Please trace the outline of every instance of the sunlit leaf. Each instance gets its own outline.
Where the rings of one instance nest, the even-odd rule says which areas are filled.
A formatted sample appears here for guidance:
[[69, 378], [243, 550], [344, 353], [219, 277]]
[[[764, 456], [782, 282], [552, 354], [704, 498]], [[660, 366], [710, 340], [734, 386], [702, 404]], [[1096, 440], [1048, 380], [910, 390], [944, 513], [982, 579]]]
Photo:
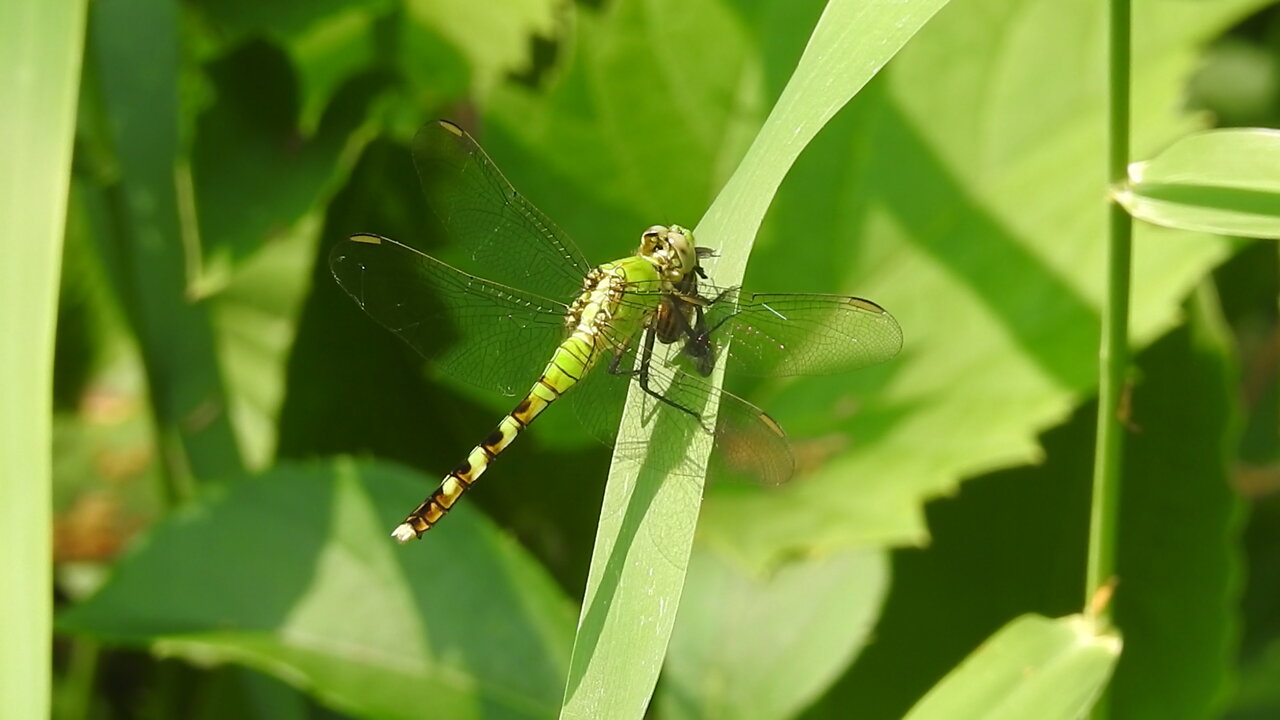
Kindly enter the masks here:
[[904, 720], [954, 720], [961, 718], [976, 720], [1020, 720], [1033, 717], [1039, 720], [1072, 720], [1086, 713], [1102, 691], [1120, 652], [1121, 644], [1116, 634], [1098, 629], [1091, 619], [1081, 616], [1052, 619], [1029, 615], [1014, 620], [984, 643], [915, 706]]
[[[797, 548], [919, 543], [927, 537], [919, 507], [923, 499], [949, 492], [967, 475], [1040, 459], [1037, 432], [1059, 421], [1095, 386], [1104, 247], [1105, 72], [1080, 72], [1105, 54], [1104, 37], [1094, 31], [1105, 4], [983, 0], [943, 10], [815, 140], [784, 181], [754, 249], [744, 286], [769, 291], [847, 292], [875, 300], [893, 312], [905, 331], [904, 353], [890, 364], [856, 373], [777, 383], [752, 396], [788, 429], [809, 471], [780, 493], [710, 495], [700, 517], [702, 538], [763, 565]], [[684, 222], [700, 213], [745, 145], [741, 128], [757, 126], [804, 46], [802, 19], [815, 19], [822, 3], [682, 4], [704, 34], [716, 37], [718, 52], [690, 66], [677, 86], [663, 91], [666, 73], [633, 32], [666, 6], [617, 3], [584, 29], [571, 69], [544, 93], [506, 92], [493, 104], [483, 141], [510, 160], [503, 166], [523, 191], [599, 259], [626, 253], [640, 230], [654, 222]], [[1148, 152], [1195, 127], [1198, 119], [1178, 111], [1182, 84], [1205, 40], [1261, 4], [1262, 0], [1137, 7], [1144, 40], [1135, 46], [1135, 153]], [[1156, 228], [1139, 231], [1132, 320], [1134, 342], [1147, 343], [1178, 319], [1180, 298], [1232, 247], [1222, 240]], [[674, 108], [649, 106], [658, 92], [681, 95]], [[592, 83], [601, 74], [619, 82]]]
[[573, 616], [570, 603], [527, 555], [468, 508], [460, 507], [429, 541], [403, 549], [387, 539], [387, 528], [422, 496], [429, 483], [418, 475], [386, 464], [338, 462], [280, 466], [264, 477], [240, 483], [222, 497], [206, 499], [157, 527], [117, 569], [114, 578], [98, 595], [61, 617], [61, 628], [110, 642], [153, 647], [156, 651], [201, 661], [238, 661], [305, 688], [331, 705], [364, 717], [419, 718], [425, 713], [452, 718], [527, 718], [553, 715], [567, 663]]
[[1232, 235], [1255, 237], [1280, 238], [1280, 131], [1254, 128], [1217, 130], [1194, 134], [1179, 140], [1150, 160], [1130, 165], [1130, 185], [1117, 191], [1117, 196], [1134, 217], [1162, 226]]

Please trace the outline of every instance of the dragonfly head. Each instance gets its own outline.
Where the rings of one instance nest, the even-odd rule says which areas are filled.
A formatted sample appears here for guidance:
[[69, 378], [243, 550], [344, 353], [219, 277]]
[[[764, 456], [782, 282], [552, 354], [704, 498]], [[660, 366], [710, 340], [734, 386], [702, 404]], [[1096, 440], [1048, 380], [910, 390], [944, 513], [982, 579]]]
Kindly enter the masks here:
[[638, 254], [654, 263], [665, 280], [678, 283], [686, 274], [698, 271], [698, 255], [692, 231], [677, 225], [667, 226], [655, 225], [644, 231]]

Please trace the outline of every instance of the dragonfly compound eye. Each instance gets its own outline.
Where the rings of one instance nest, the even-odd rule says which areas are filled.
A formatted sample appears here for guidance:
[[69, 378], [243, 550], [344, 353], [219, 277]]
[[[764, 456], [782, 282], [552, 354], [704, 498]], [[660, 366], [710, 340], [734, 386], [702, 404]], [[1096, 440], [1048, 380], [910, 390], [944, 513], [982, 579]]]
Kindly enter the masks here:
[[671, 271], [679, 276], [695, 271], [698, 267], [698, 258], [692, 231], [686, 229], [678, 225], [674, 225], [667, 229], [667, 240], [669, 244], [672, 263]]

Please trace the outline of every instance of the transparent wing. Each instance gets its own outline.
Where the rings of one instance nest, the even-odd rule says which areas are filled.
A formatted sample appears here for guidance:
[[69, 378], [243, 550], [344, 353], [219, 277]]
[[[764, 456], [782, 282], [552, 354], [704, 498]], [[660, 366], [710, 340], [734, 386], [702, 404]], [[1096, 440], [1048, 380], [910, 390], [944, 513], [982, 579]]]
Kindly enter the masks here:
[[471, 136], [454, 124], [441, 120], [421, 128], [413, 140], [413, 156], [428, 205], [440, 220], [452, 241], [468, 250], [478, 272], [499, 283], [527, 290], [557, 300], [570, 300], [581, 291], [583, 279], [591, 268], [572, 240], [515, 190]]
[[[654, 357], [649, 364], [647, 384], [664, 397], [679, 408], [662, 409], [666, 420], [688, 424], [695, 432], [707, 432], [714, 435], [713, 451], [709, 465], [709, 475], [716, 479], [741, 479], [768, 485], [784, 484], [794, 473], [794, 462], [786, 436], [780, 426], [762, 410], [732, 393], [717, 389], [696, 375], [677, 365], [669, 365]], [[640, 375], [624, 373], [635, 366], [636, 348], [632, 345], [621, 350], [617, 365], [620, 374], [610, 373], [611, 358], [600, 358], [600, 366], [578, 383], [566, 398], [589, 433], [610, 447], [615, 443], [630, 383], [640, 381]], [[719, 403], [719, 411], [713, 426], [707, 416], [714, 400]], [[646, 456], [646, 449], [642, 446], [626, 450], [638, 459]]]
[[527, 393], [564, 335], [565, 304], [469, 275], [395, 240], [371, 235], [356, 235], [335, 245], [330, 254], [330, 267], [337, 282], [368, 314], [397, 335], [441, 370], [463, 381], [510, 396]]
[[871, 301], [851, 296], [816, 294], [741, 293], [735, 289], [703, 292], [711, 304], [706, 308], [703, 332], [687, 349], [691, 355], [699, 355], [698, 343], [710, 344], [719, 356], [727, 344], [731, 363], [728, 371], [763, 376], [815, 375], [849, 371], [885, 361], [895, 356], [902, 348], [902, 331], [896, 320], [883, 308]]

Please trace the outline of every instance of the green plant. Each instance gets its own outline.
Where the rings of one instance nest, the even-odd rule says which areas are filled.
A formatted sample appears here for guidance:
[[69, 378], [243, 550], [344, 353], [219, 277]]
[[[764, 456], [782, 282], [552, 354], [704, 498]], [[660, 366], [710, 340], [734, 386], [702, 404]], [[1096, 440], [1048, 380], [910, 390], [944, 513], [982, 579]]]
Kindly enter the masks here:
[[[1218, 305], [1208, 272], [1257, 248], [1202, 231], [1275, 235], [1274, 135], [1255, 131], [1192, 136], [1205, 119], [1179, 110], [1184, 85], [1205, 44], [1266, 3], [1260, 0], [1137, 6], [1130, 80], [1106, 81], [1105, 1], [975, 0], [966, 3], [740, 0], [581, 3], [511, 0], [492, 13], [420, 0], [366, 0], [299, 5], [117, 0], [92, 7], [69, 214], [54, 393], [61, 643], [56, 675], [60, 717], [109, 699], [129, 717], [307, 717], [338, 711], [361, 717], [846, 717], [853, 706], [865, 717], [1074, 717], [1090, 705], [1114, 668], [1108, 703], [1115, 717], [1204, 718], [1225, 708], [1239, 621], [1240, 563], [1264, 557], [1239, 542], [1242, 498], [1225, 483], [1240, 431], [1237, 365], [1222, 316], [1239, 322], [1275, 282]], [[696, 224], [700, 241], [720, 250], [713, 279], [767, 289], [856, 293], [888, 306], [906, 330], [906, 350], [893, 364], [843, 377], [734, 383], [791, 431], [804, 472], [784, 489], [702, 486], [702, 449], [629, 417], [621, 439], [655, 448], [645, 468], [610, 462], [561, 407], [550, 410], [426, 540], [398, 549], [385, 534], [510, 405], [433, 375], [340, 294], [323, 261], [333, 240], [357, 232], [433, 239], [405, 143], [419, 124], [439, 115], [470, 127], [516, 186], [600, 261], [623, 254], [650, 223]], [[1098, 337], [1108, 312], [1118, 353], [1096, 415], [1126, 449], [1107, 454], [1119, 541], [1098, 547], [1092, 586], [1119, 574], [1112, 606], [1125, 650], [1093, 608], [1081, 618], [1089, 497]], [[1112, 152], [1111, 195], [1132, 213], [1169, 227], [1137, 226], [1129, 306], [1106, 298], [1104, 146], [1128, 133], [1107, 123], [1107, 90], [1132, 92], [1132, 151]], [[1247, 702], [1266, 709], [1261, 649]], [[121, 645], [182, 662], [119, 662]], [[94, 686], [94, 663], [128, 688]], [[1276, 637], [1263, 626], [1247, 637], [1264, 650]]]

